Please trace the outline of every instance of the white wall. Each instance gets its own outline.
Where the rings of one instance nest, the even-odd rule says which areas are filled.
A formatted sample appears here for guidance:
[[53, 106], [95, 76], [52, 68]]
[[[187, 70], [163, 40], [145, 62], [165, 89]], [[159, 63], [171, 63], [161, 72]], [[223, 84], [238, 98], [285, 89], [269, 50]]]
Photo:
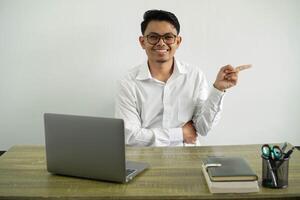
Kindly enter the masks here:
[[0, 0], [0, 149], [4, 150], [15, 144], [44, 144], [44, 137], [42, 113], [51, 112], [112, 117], [114, 110], [114, 96], [116, 92], [116, 81], [126, 74], [126, 71], [146, 58], [138, 43], [140, 32], [140, 24], [144, 11], [155, 8], [169, 10], [175, 13], [181, 22], [183, 42], [177, 53], [177, 58], [200, 66], [206, 74], [211, 84], [220, 66], [227, 64], [235, 65], [249, 63], [253, 63], [253, 68], [240, 74], [239, 85], [227, 92], [224, 104], [223, 118], [219, 124], [207, 137], [202, 139], [203, 145], [264, 143], [288, 141], [295, 145], [300, 145], [299, 123], [300, 113], [299, 99], [300, 95], [300, 38], [300, 0], [219, 0], [193, 0], [183, 1], [164, 0], [105, 1], [79, 0]]

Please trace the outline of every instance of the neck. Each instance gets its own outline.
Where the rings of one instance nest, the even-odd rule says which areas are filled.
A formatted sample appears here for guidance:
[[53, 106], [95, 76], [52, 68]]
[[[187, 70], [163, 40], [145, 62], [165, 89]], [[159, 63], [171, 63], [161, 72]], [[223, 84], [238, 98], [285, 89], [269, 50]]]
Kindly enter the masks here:
[[171, 59], [171, 60], [164, 62], [155, 62], [148, 60], [148, 66], [151, 74], [153, 78], [154, 78], [161, 81], [165, 82], [169, 79], [173, 72], [174, 64], [174, 59]]

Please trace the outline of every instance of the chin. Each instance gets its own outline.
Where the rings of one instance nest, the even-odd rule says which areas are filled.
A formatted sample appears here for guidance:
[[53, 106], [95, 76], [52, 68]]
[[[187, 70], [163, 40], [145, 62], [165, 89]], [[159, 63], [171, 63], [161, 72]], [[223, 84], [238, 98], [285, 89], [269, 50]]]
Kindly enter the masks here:
[[164, 59], [159, 59], [161, 60], [156, 60], [157, 63], [164, 63], [169, 61], [166, 59], [162, 60]]
[[158, 63], [162, 63], [169, 62], [171, 59], [168, 57], [159, 57], [154, 60]]

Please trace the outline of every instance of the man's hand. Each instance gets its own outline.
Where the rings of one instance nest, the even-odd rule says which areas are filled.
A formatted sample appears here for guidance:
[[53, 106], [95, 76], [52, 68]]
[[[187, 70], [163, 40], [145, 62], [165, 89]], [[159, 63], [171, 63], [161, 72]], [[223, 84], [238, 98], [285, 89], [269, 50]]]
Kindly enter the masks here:
[[219, 90], [223, 91], [236, 85], [238, 80], [238, 75], [239, 71], [247, 69], [251, 67], [251, 65], [249, 64], [247, 65], [241, 65], [234, 68], [230, 65], [227, 65], [221, 68], [217, 76], [216, 80], [214, 84], [214, 87]]
[[187, 122], [182, 128], [183, 132], [183, 139], [185, 143], [190, 144], [195, 144], [197, 139], [197, 136], [196, 129], [195, 129], [192, 121]]
[[216, 78], [214, 85], [215, 88], [221, 91], [224, 91], [229, 88], [236, 85], [237, 84], [238, 76], [238, 72], [236, 72], [234, 68], [230, 65], [225, 65], [227, 66], [222, 67], [219, 72]]

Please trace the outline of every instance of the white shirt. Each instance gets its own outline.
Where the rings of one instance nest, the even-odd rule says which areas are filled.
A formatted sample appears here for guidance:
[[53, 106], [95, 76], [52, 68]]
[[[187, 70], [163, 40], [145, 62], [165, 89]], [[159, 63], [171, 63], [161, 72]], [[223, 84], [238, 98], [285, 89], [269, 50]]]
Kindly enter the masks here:
[[[205, 136], [217, 122], [219, 119], [222, 106], [222, 101], [224, 93], [218, 90], [213, 87], [209, 93], [206, 79], [202, 71], [197, 67], [182, 63], [174, 58], [174, 69], [172, 74], [166, 83], [155, 79], [152, 77], [146, 62], [132, 69], [128, 75], [124, 79], [119, 82], [119, 90], [116, 101], [116, 111], [115, 116], [124, 120], [125, 124], [125, 144], [135, 146], [184, 146], [182, 127], [184, 124], [192, 119], [198, 134]], [[196, 145], [200, 145], [199, 141], [197, 141]]]

